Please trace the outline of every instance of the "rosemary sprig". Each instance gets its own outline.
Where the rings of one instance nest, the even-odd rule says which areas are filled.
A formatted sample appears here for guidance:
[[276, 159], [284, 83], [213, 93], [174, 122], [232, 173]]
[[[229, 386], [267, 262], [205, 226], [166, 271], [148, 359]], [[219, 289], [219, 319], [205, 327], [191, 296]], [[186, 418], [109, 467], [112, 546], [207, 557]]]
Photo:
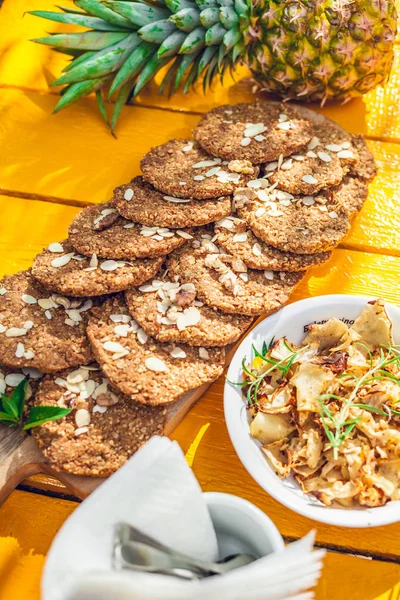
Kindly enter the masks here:
[[[399, 367], [400, 361], [400, 354], [393, 356], [393, 347], [389, 345], [387, 356], [381, 347], [380, 352], [379, 362], [373, 367], [373, 360], [370, 368], [357, 382], [350, 396], [350, 401], [353, 401], [361, 387], [372, 381], [379, 380], [383, 378], [389, 379], [393, 377], [392, 374], [385, 371], [385, 367], [397, 363]], [[374, 375], [377, 373], [383, 373], [383, 375], [378, 376]], [[370, 355], [372, 359], [371, 352]]]
[[[353, 374], [346, 372], [341, 374], [338, 378], [351, 377], [354, 379], [355, 385], [348, 399], [334, 394], [324, 394], [318, 398], [321, 408], [319, 412], [322, 424], [330, 444], [334, 451], [334, 456], [336, 460], [338, 456], [338, 449], [345, 439], [350, 435], [360, 418], [352, 419], [348, 420], [348, 415], [351, 408], [358, 408], [389, 418], [391, 414], [368, 404], [356, 402], [358, 392], [364, 386], [373, 381], [388, 380], [392, 381], [400, 385], [399, 379], [391, 373], [384, 369], [390, 365], [397, 364], [400, 366], [400, 352], [395, 348], [389, 345], [387, 354], [380, 348], [378, 363], [374, 366], [374, 359], [367, 345], [360, 342], [356, 342], [367, 349], [370, 359], [370, 368], [363, 376], [359, 378]], [[324, 402], [327, 399], [334, 399], [342, 402], [342, 406], [338, 413], [334, 414]], [[388, 407], [391, 413], [400, 415], [400, 412]]]
[[370, 361], [370, 368], [374, 367], [373, 366], [373, 357], [371, 352], [369, 348], [365, 343], [357, 341], [357, 342], [354, 343], [355, 346], [358, 345], [362, 347], [367, 351]]
[[[283, 359], [279, 360], [275, 360], [260, 353], [253, 344], [252, 348], [255, 357], [258, 357], [271, 366], [259, 375], [255, 375], [246, 365], [246, 357], [243, 358], [242, 363], [242, 369], [244, 373], [250, 377], [250, 381], [238, 382], [233, 382], [227, 379], [228, 382], [233, 385], [243, 387], [248, 386], [246, 395], [248, 404], [249, 407], [258, 403], [258, 394], [259, 388], [263, 380], [274, 371], [278, 369], [281, 371], [280, 376], [285, 378], [299, 351], [293, 351], [287, 344], [286, 346], [290, 351], [289, 355]], [[267, 348], [267, 351], [272, 348], [274, 341], [273, 337]], [[264, 348], [265, 341], [262, 348]]]
[[[344, 399], [332, 394], [327, 394], [318, 398], [318, 402], [321, 404], [320, 416], [323, 427], [327, 437], [333, 450], [334, 458], [336, 461], [338, 457], [338, 450], [341, 445], [353, 430], [360, 418], [350, 419], [345, 418], [345, 414], [343, 408], [347, 405], [344, 405], [338, 413], [334, 414], [324, 402], [324, 398], [328, 396], [332, 398], [344, 400]], [[328, 426], [327, 420], [330, 422], [332, 429]]]

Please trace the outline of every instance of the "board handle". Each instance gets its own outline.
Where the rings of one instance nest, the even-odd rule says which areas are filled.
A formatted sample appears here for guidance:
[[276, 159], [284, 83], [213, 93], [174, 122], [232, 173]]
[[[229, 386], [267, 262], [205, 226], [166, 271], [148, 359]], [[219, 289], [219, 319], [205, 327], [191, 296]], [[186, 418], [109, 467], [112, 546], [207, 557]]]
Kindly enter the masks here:
[[22, 481], [27, 477], [44, 471], [45, 458], [31, 436], [25, 436], [21, 443], [12, 449], [7, 455], [2, 457], [0, 465], [0, 505], [5, 501], [8, 496], [16, 487]]
[[[16, 430], [13, 434], [13, 448], [5, 454], [4, 449], [0, 464], [0, 506], [7, 498], [12, 491], [25, 479], [30, 476], [40, 473], [49, 475], [58, 479], [66, 486], [71, 493], [81, 499], [85, 498], [97, 487], [105, 480], [101, 478], [77, 476], [66, 473], [55, 471], [47, 462], [45, 458], [32, 436], [25, 436], [17, 441], [16, 436], [22, 434]], [[2, 427], [0, 433], [4, 433]]]

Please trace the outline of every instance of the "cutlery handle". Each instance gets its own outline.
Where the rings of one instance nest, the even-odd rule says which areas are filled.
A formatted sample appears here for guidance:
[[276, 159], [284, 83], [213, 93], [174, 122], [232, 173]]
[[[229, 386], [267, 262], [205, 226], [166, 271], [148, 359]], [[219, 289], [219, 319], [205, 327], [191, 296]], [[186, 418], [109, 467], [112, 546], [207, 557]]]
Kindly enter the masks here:
[[212, 575], [219, 574], [218, 571], [206, 563], [198, 563], [185, 555], [172, 551], [166, 552], [144, 543], [131, 540], [119, 546], [119, 556], [125, 563], [133, 566], [142, 567], [150, 569], [170, 569], [168, 570], [181, 569], [188, 570], [195, 574], [200, 578]]
[[163, 544], [152, 538], [135, 527], [125, 523], [119, 523], [116, 528], [116, 537], [119, 536], [119, 542], [121, 545], [133, 543], [140, 543], [144, 545], [157, 550], [173, 558], [182, 565], [187, 566], [190, 570], [198, 572], [204, 576], [213, 574], [215, 575], [224, 573], [224, 569], [213, 563], [208, 563], [204, 561], [192, 558], [169, 548]]

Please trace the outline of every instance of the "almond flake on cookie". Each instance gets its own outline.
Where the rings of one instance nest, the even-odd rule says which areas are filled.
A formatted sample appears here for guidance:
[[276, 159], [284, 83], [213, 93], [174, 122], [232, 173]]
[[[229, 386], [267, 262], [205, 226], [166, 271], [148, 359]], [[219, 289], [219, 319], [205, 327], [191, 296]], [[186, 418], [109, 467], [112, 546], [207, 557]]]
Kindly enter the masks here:
[[49, 244], [48, 249], [51, 252], [60, 253], [64, 252], [63, 246], [58, 242], [53, 243]]

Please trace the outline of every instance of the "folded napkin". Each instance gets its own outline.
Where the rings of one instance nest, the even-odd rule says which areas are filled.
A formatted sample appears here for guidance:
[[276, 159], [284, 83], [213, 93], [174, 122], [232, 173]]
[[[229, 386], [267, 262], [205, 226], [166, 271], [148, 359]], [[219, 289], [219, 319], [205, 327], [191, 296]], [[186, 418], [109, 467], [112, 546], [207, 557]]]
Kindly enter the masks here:
[[314, 595], [302, 592], [316, 584], [321, 568], [322, 552], [313, 552], [313, 534], [287, 547], [284, 551], [264, 557], [248, 566], [221, 576], [190, 582], [160, 575], [111, 570], [114, 526], [124, 520], [173, 549], [199, 559], [213, 561], [218, 560], [218, 544], [212, 522], [199, 485], [187, 463], [178, 444], [165, 438], [154, 437], [74, 511], [55, 538], [47, 559], [42, 580], [42, 600], [108, 600], [113, 597], [122, 600], [199, 600], [205, 597], [209, 600], [310, 600]]
[[281, 551], [262, 558], [255, 563], [223, 575], [192, 582], [185, 582], [165, 576], [123, 572], [89, 573], [76, 582], [67, 599], [72, 600], [108, 600], [113, 597], [122, 600], [203, 600], [276, 600], [311, 600], [315, 597], [313, 591], [303, 592], [315, 586], [321, 573], [324, 551], [313, 552], [314, 533], [311, 533], [303, 539], [291, 544]]

